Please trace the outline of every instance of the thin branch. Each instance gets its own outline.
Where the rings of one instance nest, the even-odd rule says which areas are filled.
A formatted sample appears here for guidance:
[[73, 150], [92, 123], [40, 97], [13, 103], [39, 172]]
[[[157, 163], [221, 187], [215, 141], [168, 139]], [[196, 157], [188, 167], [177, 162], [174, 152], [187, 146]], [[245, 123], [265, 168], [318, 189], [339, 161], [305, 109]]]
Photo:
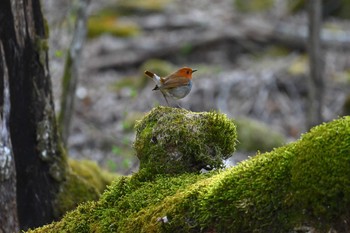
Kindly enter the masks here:
[[58, 120], [59, 122], [60, 131], [63, 143], [67, 145], [72, 116], [74, 108], [75, 93], [78, 81], [78, 72], [80, 61], [82, 48], [86, 38], [87, 22], [87, 10], [90, 0], [80, 0], [79, 5], [77, 11], [77, 18], [75, 28], [75, 30], [72, 41], [69, 51], [67, 55], [62, 85], [61, 108]]
[[323, 120], [322, 116], [322, 112], [324, 89], [324, 64], [323, 57], [321, 49], [321, 38], [320, 40], [322, 21], [321, 23], [321, 18], [322, 4], [321, 0], [314, 0], [309, 2], [309, 36], [308, 43], [310, 70], [310, 76], [308, 79], [308, 102], [307, 123], [307, 127], [310, 128], [321, 123]]

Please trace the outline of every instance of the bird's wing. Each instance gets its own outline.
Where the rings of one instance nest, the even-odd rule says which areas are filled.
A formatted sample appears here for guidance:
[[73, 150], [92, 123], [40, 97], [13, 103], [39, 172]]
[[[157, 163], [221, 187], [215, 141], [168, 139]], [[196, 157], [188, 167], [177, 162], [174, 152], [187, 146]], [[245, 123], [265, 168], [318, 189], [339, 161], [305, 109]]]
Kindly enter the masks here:
[[185, 77], [179, 76], [174, 77], [168, 77], [164, 79], [163, 78], [162, 87], [168, 89], [183, 86], [187, 86], [189, 83], [190, 81], [191, 80]]

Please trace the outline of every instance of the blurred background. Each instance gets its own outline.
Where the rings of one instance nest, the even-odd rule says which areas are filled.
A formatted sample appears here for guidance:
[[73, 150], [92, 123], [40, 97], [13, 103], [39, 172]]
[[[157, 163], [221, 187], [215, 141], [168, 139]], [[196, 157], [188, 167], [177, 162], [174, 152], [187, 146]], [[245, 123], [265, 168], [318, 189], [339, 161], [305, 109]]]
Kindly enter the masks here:
[[[308, 15], [305, 1], [259, 0], [102, 0], [90, 2], [87, 8], [87, 35], [78, 64], [78, 78], [75, 93], [75, 101], [67, 144], [69, 155], [77, 159], [91, 159], [110, 171], [128, 174], [137, 171], [138, 163], [132, 147], [135, 135], [134, 123], [155, 106], [166, 105], [161, 93], [152, 91], [154, 83], [142, 73], [147, 69], [161, 75], [166, 75], [184, 66], [197, 69], [193, 80], [194, 84], [191, 93], [179, 102], [182, 107], [192, 111], [204, 111], [217, 110], [228, 115], [238, 125], [239, 145], [229, 164], [237, 162], [260, 151], [267, 151], [297, 139], [308, 130], [307, 121], [309, 64], [308, 47]], [[322, 115], [324, 122], [350, 113], [349, 87], [350, 83], [350, 0], [328, 1], [324, 0], [322, 12], [322, 43], [320, 56], [325, 84], [323, 94]], [[62, 84], [68, 50], [75, 32], [82, 0], [43, 1], [45, 14], [50, 30], [49, 44], [50, 66], [56, 111], [60, 113]]]

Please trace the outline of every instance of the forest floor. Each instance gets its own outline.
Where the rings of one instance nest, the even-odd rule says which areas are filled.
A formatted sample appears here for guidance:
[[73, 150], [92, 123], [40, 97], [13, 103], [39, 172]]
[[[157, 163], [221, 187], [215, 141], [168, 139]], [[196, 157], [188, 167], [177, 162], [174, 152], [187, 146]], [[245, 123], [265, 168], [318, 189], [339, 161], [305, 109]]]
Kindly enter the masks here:
[[[155, 106], [166, 104], [161, 94], [151, 91], [155, 84], [143, 75], [144, 62], [154, 59], [161, 59], [175, 69], [186, 65], [199, 70], [194, 75], [194, 85], [190, 94], [179, 102], [182, 107], [194, 111], [218, 110], [233, 118], [242, 117], [249, 117], [265, 123], [273, 129], [282, 133], [291, 141], [295, 140], [306, 131], [307, 89], [308, 63], [305, 53], [306, 47], [307, 19], [305, 13], [294, 15], [287, 14], [282, 0], [271, 9], [263, 13], [247, 14], [237, 13], [232, 0], [219, 0], [214, 3], [209, 0], [171, 0], [161, 11], [148, 11], [120, 16], [121, 21], [138, 25], [141, 31], [138, 35], [126, 38], [116, 37], [106, 34], [89, 40], [85, 43], [80, 67], [74, 114], [68, 146], [70, 156], [79, 159], [91, 159], [110, 170], [128, 174], [137, 170], [137, 161], [132, 146], [135, 135], [133, 128], [134, 122]], [[350, 77], [350, 64], [349, 47], [344, 47], [341, 39], [337, 40], [338, 36], [350, 32], [350, 23], [343, 20], [327, 19], [324, 24], [331, 30], [330, 42], [324, 48], [324, 64], [326, 84], [323, 113], [324, 121], [329, 121], [342, 115], [342, 107], [349, 91]], [[50, 24], [50, 68], [54, 91], [56, 111], [59, 111], [61, 80], [65, 59], [64, 53], [69, 46], [72, 35], [73, 27], [69, 17], [70, 1], [51, 1], [46, 1], [45, 14]], [[105, 0], [92, 4], [89, 10], [89, 15], [95, 15], [101, 9], [111, 4], [112, 0]]]

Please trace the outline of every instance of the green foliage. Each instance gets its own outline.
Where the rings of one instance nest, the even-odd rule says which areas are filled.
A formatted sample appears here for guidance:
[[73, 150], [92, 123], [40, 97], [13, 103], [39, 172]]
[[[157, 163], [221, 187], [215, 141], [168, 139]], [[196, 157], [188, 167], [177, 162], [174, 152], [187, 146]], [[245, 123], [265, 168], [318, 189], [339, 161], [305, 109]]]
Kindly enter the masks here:
[[[306, 226], [312, 227], [318, 232], [327, 232], [331, 229], [338, 232], [346, 232], [349, 228], [350, 206], [350, 117], [346, 117], [316, 127], [297, 141], [268, 153], [260, 154], [229, 169], [202, 174], [194, 173], [188, 173], [172, 175], [166, 174], [151, 174], [143, 168], [131, 177], [123, 177], [113, 183], [97, 202], [90, 202], [80, 205], [76, 210], [69, 213], [60, 221], [37, 229], [32, 232], [293, 232], [295, 227]], [[153, 119], [150, 123], [157, 124], [157, 118]], [[169, 220], [166, 224], [161, 219], [165, 217]]]
[[134, 145], [137, 155], [140, 160], [140, 168], [147, 168], [153, 173], [173, 173], [198, 172], [203, 168], [210, 169], [222, 167], [223, 163], [222, 160], [227, 158], [235, 151], [236, 135], [236, 129], [234, 124], [225, 115], [214, 112], [204, 112], [196, 113], [181, 109], [165, 107], [157, 107], [145, 116], [136, 126], [137, 135]]

